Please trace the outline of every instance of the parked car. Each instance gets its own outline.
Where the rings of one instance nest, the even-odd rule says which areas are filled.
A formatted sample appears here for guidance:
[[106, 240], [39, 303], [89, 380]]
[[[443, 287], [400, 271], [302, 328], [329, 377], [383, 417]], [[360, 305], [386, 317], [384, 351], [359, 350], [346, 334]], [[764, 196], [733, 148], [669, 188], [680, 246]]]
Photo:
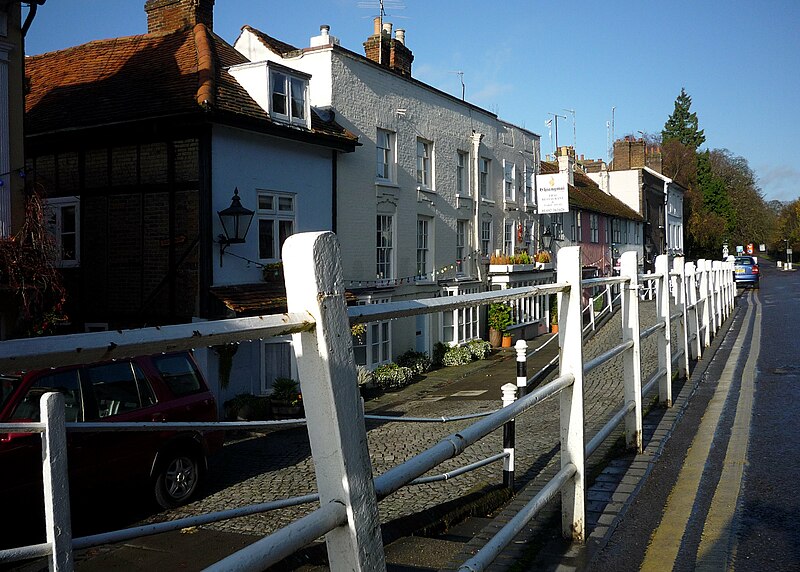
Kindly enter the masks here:
[[758, 265], [755, 259], [750, 256], [736, 256], [734, 262], [734, 279], [737, 285], [742, 284], [750, 284], [755, 288], [759, 288], [759, 282], [760, 274]]
[[[22, 374], [0, 375], [0, 422], [36, 422], [40, 420], [40, 397], [47, 392], [58, 391], [64, 395], [67, 422], [217, 421], [217, 409], [214, 398], [190, 353], [178, 352], [94, 364], [26, 372]], [[111, 487], [123, 492], [122, 484], [146, 485], [156, 503], [164, 508], [171, 508], [187, 503], [198, 490], [206, 472], [208, 456], [222, 444], [222, 433], [193, 430], [166, 430], [155, 432], [67, 432], [69, 484], [73, 499], [99, 488]], [[6, 499], [35, 494], [42, 498], [41, 439], [38, 434], [0, 433], [0, 489]]]

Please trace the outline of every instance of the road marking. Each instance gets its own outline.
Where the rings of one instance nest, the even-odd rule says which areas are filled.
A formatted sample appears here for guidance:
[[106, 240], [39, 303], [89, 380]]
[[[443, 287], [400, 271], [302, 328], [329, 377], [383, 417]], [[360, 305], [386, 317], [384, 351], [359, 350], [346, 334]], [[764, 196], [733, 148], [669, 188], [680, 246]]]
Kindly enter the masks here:
[[755, 322], [751, 347], [742, 376], [741, 387], [734, 421], [722, 471], [706, 520], [698, 552], [696, 570], [729, 570], [728, 561], [734, 563], [736, 547], [734, 531], [738, 521], [734, 522], [745, 464], [747, 460], [748, 446], [754, 399], [755, 370], [761, 335], [761, 305], [759, 299], [751, 294], [750, 298], [755, 304]]
[[[734, 344], [714, 394], [702, 419], [696, 435], [687, 453], [676, 483], [669, 496], [663, 512], [661, 522], [651, 537], [640, 572], [660, 572], [674, 569], [676, 560], [698, 491], [701, 479], [720, 420], [724, 405], [731, 388], [733, 376], [742, 348], [742, 342], [747, 336], [740, 333]], [[749, 326], [753, 306], [749, 305], [743, 322]]]

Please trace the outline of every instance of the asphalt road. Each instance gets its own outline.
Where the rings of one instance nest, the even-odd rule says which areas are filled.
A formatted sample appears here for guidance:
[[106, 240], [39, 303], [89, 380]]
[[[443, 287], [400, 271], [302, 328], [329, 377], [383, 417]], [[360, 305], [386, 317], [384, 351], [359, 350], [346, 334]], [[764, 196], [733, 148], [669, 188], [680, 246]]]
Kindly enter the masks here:
[[800, 417], [800, 360], [797, 341], [800, 337], [800, 273], [778, 271], [771, 262], [763, 261], [761, 289], [743, 291], [737, 301], [740, 307], [731, 329], [712, 361], [681, 421], [668, 442], [661, 459], [607, 545], [593, 557], [589, 570], [736, 570], [800, 570], [800, 550], [796, 541], [800, 523], [800, 497], [795, 493], [800, 476], [800, 446], [792, 422]]

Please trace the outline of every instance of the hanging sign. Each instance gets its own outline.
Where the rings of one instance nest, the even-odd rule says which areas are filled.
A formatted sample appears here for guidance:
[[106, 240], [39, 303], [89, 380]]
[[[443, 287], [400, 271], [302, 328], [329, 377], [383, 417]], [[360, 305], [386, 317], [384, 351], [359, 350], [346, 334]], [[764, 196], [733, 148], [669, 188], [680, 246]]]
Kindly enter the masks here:
[[568, 196], [568, 182], [566, 174], [545, 174], [536, 176], [537, 188], [537, 198], [538, 214], [544, 214], [563, 213], [569, 211]]

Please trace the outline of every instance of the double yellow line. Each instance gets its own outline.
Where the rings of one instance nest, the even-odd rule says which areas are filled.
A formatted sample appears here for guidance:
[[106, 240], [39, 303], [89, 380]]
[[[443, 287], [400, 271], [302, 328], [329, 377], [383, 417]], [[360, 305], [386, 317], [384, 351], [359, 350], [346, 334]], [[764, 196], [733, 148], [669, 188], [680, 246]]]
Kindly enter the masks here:
[[[651, 537], [641, 568], [643, 572], [660, 572], [674, 569], [679, 550], [698, 494], [700, 483], [720, 421], [724, 406], [730, 392], [736, 368], [745, 341], [752, 328], [753, 336], [742, 376], [736, 411], [721, 476], [706, 518], [702, 536], [696, 557], [695, 570], [729, 570], [735, 556], [734, 519], [746, 461], [754, 397], [755, 370], [761, 335], [761, 303], [752, 291], [748, 295], [748, 308], [743, 321], [748, 327], [739, 332], [717, 387], [695, 437], [686, 456], [676, 484], [671, 491], [659, 526]], [[751, 325], [752, 313], [755, 312], [755, 322]]]

